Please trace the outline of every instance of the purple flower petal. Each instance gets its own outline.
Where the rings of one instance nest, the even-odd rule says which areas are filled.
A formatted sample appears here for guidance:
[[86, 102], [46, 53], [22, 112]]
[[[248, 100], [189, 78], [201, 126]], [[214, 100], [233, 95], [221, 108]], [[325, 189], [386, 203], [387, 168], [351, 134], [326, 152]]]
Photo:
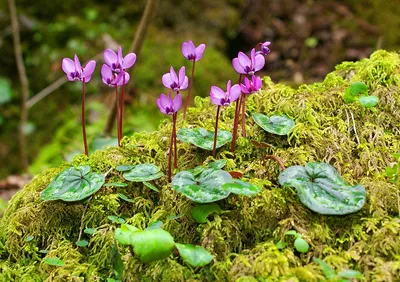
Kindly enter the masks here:
[[239, 59], [238, 58], [234, 58], [232, 61], [233, 68], [234, 68], [237, 73], [242, 74], [246, 74], [246, 73], [244, 69], [239, 62]]
[[85, 76], [84, 78], [84, 82], [86, 83], [90, 81], [92, 76], [90, 74], [89, 76]]
[[188, 88], [188, 78], [189, 77], [185, 76], [184, 80], [180, 87], [181, 90], [183, 90], [187, 88]]
[[242, 67], [245, 68], [246, 66], [250, 66], [251, 65], [251, 61], [249, 57], [242, 52], [239, 52], [238, 55], [239, 62]]
[[262, 87], [262, 81], [260, 77], [255, 77], [254, 81], [253, 82], [254, 86], [257, 91]]
[[123, 62], [122, 52], [122, 48], [120, 45], [118, 48], [118, 52], [117, 54], [118, 58], [118, 62], [121, 66]]
[[173, 84], [173, 82], [171, 78], [171, 74], [169, 73], [167, 73], [163, 75], [162, 78], [162, 82], [165, 87], [170, 89], [172, 84]]
[[200, 44], [195, 50], [195, 54], [196, 58], [195, 60], [197, 61], [201, 59], [202, 59], [206, 46], [205, 44]]
[[68, 58], [64, 58], [62, 61], [62, 68], [64, 72], [68, 75], [70, 75], [71, 72], [75, 72], [75, 65], [74, 61]]
[[220, 88], [221, 87], [215, 86], [211, 86], [210, 95], [212, 95], [216, 98], [221, 99], [221, 98], [225, 98], [226, 94], [227, 93]]
[[173, 102], [173, 106], [174, 112], [176, 112], [181, 108], [182, 104], [182, 96], [179, 94], [178, 94], [174, 97]]
[[263, 68], [265, 64], [265, 60], [264, 56], [259, 54], [255, 56], [255, 62], [253, 66], [253, 67], [256, 72]]
[[112, 72], [110, 66], [106, 65], [108, 64], [103, 64], [101, 68], [101, 74], [102, 78], [108, 79], [107, 78], [111, 79], [112, 77]]
[[217, 98], [211, 94], [210, 93], [210, 98], [212, 103], [215, 105], [219, 106], [223, 106], [221, 103], [221, 99]]
[[248, 88], [243, 84], [240, 84], [241, 91], [242, 93], [249, 94]]
[[189, 59], [189, 54], [190, 56], [188, 44], [187, 42], [183, 42], [181, 46], [181, 51], [184, 57], [188, 59]]
[[182, 85], [184, 81], [186, 76], [185, 75], [185, 68], [186, 67], [182, 66], [179, 71], [179, 75], [178, 84], [181, 85]]
[[241, 87], [237, 84], [236, 84], [232, 86], [230, 90], [230, 102], [232, 102], [236, 101], [239, 97], [241, 93]]
[[166, 107], [170, 106], [169, 105], [169, 100], [166, 96], [166, 95], [162, 93], [156, 101], [156, 103], [159, 109], [162, 113], [167, 114], [166, 110]]
[[116, 78], [114, 83], [118, 84], [116, 85], [119, 86], [126, 85], [129, 81], [130, 80], [130, 76], [129, 73], [125, 72], [121, 72], [117, 77], [118, 78]]
[[92, 75], [94, 71], [96, 66], [96, 62], [94, 60], [90, 60], [92, 61], [89, 61], [86, 65], [84, 69], [83, 74], [85, 77], [85, 78]]
[[127, 69], [131, 67], [135, 64], [136, 60], [136, 54], [134, 53], [130, 53], [128, 54], [124, 57], [122, 67], [125, 69]]
[[174, 82], [179, 83], [179, 80], [177, 75], [172, 66], [171, 65], [170, 70], [171, 80]]
[[117, 54], [112, 50], [108, 48], [104, 50], [104, 59], [105, 63], [111, 67], [113, 65], [111, 64], [116, 64], [118, 60]]
[[76, 73], [77, 71], [81, 76], [82, 72], [82, 68], [78, 57], [75, 53], [74, 57], [75, 69]]

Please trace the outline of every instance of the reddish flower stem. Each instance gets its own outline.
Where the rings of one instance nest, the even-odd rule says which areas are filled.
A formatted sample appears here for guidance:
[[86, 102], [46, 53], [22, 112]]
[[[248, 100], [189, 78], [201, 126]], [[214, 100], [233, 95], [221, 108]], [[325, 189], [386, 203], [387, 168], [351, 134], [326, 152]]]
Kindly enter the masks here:
[[174, 152], [174, 167], [177, 168], [177, 144], [176, 137], [177, 139], [176, 132], [176, 126], [177, 116], [177, 112], [173, 114], [173, 136]]
[[115, 86], [116, 102], [116, 109], [117, 115], [116, 113], [117, 125], [117, 132], [118, 146], [120, 146], [120, 142], [121, 138], [119, 129], [120, 119], [120, 103], [118, 93], [118, 86]]
[[[231, 146], [231, 152], [234, 152], [235, 150], [236, 141], [237, 135], [238, 122], [240, 109], [240, 99], [241, 101], [240, 97], [236, 102], [235, 114], [234, 119], [233, 132], [233, 136]], [[240, 74], [239, 77], [238, 83], [239, 85], [242, 79], [242, 74]]]
[[81, 118], [82, 126], [83, 139], [84, 143], [84, 148], [86, 156], [88, 156], [88, 148], [86, 132], [85, 121], [85, 79], [83, 79], [82, 84], [82, 106], [81, 110], [82, 114]]
[[[171, 136], [170, 141], [170, 145], [168, 157], [168, 177], [169, 181], [171, 181], [172, 173], [172, 155], [173, 151], [174, 137], [174, 129], [172, 128]], [[174, 119], [174, 114], [173, 116], [173, 121]]]
[[123, 135], [123, 125], [122, 127], [123, 120], [124, 102], [124, 97], [125, 79], [125, 75], [123, 75], [123, 84], [122, 86], [120, 99], [119, 106], [120, 110], [119, 111], [119, 137], [120, 135], [119, 145], [120, 147], [120, 140], [122, 139]]
[[187, 98], [186, 99], [184, 109], [183, 118], [185, 121], [186, 115], [187, 108], [189, 104], [191, 91], [193, 83], [195, 67], [195, 61], [193, 61], [191, 76], [190, 81], [188, 92]]
[[246, 98], [246, 94], [244, 93], [242, 93], [242, 98], [241, 96], [242, 102], [242, 133], [243, 137], [246, 137], [245, 122], [245, 110]]
[[215, 159], [216, 151], [217, 136], [218, 128], [218, 123], [220, 110], [220, 106], [217, 107], [216, 121], [214, 137], [214, 141], [213, 150], [212, 154]]

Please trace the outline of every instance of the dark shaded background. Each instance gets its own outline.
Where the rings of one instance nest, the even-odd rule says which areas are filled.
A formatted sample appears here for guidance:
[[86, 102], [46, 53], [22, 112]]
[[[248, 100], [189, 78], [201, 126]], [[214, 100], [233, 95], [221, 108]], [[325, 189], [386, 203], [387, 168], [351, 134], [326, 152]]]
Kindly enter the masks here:
[[[203, 60], [198, 63], [193, 91], [195, 95], [208, 96], [210, 85], [225, 85], [227, 79], [237, 79], [229, 61], [240, 51], [247, 52], [260, 41], [272, 41], [271, 51], [262, 75], [270, 75], [275, 82], [284, 82], [294, 86], [320, 80], [339, 63], [345, 60], [357, 60], [367, 57], [375, 50], [381, 48], [395, 51], [400, 45], [400, 0], [335, 1], [265, 0], [227, 0], [223, 1], [203, 0], [189, 1], [161, 0], [134, 70], [126, 99], [125, 134], [143, 130], [154, 130], [162, 117], [155, 106], [155, 100], [162, 91], [161, 76], [172, 66], [190, 65], [180, 54], [181, 42], [191, 39], [197, 44], [206, 43], [207, 47]], [[21, 29], [21, 37], [24, 60], [30, 85], [31, 97], [63, 75], [61, 63], [63, 57], [72, 57], [75, 52], [83, 62], [88, 60], [108, 47], [123, 46], [125, 53], [131, 44], [146, 2], [122, 0], [117, 1], [47, 0], [29, 1], [16, 1]], [[80, 84], [68, 82], [31, 108], [26, 129], [30, 167], [30, 173], [37, 173], [81, 153], [80, 104]], [[1, 1], [0, 9], [0, 97], [7, 95], [7, 84], [11, 89], [12, 96], [0, 105], [0, 179], [22, 172], [18, 152], [17, 134], [20, 106], [20, 85], [15, 62], [7, 1]], [[101, 83], [99, 60], [93, 80], [88, 85], [88, 133], [93, 149], [102, 146], [96, 141], [102, 132], [113, 96], [112, 91]], [[8, 184], [2, 181], [0, 188]]]

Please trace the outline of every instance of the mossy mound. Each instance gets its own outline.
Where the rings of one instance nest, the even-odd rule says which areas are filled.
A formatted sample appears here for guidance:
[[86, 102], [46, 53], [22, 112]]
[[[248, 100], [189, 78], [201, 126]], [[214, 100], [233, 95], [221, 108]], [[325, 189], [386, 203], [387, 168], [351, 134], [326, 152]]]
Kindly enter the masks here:
[[[161, 192], [148, 191], [140, 183], [121, 188], [103, 187], [93, 198], [83, 219], [84, 227], [97, 227], [95, 235], [83, 235], [90, 245], [86, 248], [75, 247], [84, 208], [84, 203], [44, 202], [39, 199], [40, 193], [57, 173], [71, 164], [48, 170], [34, 178], [31, 183], [14, 196], [0, 224], [0, 281], [103, 281], [112, 276], [111, 262], [112, 258], [113, 234], [117, 226], [106, 217], [116, 215], [126, 218], [126, 222], [143, 229], [153, 222], [163, 220], [163, 228], [171, 232], [177, 242], [199, 244], [215, 255], [215, 261], [200, 270], [184, 265], [180, 258], [174, 257], [143, 265], [123, 247], [119, 248], [125, 264], [124, 281], [320, 281], [325, 279], [319, 266], [312, 261], [312, 257], [322, 258], [337, 270], [356, 269], [362, 272], [367, 281], [396, 281], [400, 276], [400, 187], [388, 182], [385, 176], [385, 168], [393, 162], [391, 154], [400, 150], [400, 55], [379, 50], [368, 59], [353, 63], [347, 62], [340, 65], [321, 83], [300, 86], [297, 90], [281, 84], [273, 84], [269, 78], [264, 78], [264, 90], [248, 99], [247, 113], [284, 114], [296, 120], [296, 127], [286, 136], [274, 136], [265, 132], [249, 118], [245, 121], [248, 138], [239, 137], [235, 156], [226, 145], [218, 151], [217, 158], [228, 159], [227, 169], [243, 172], [249, 180], [263, 187], [263, 191], [254, 197], [239, 197], [237, 201], [231, 197], [219, 203], [225, 213], [213, 216], [206, 224], [197, 224], [190, 216], [192, 202], [173, 191], [166, 178], [155, 181]], [[367, 203], [360, 212], [345, 216], [323, 216], [312, 212], [301, 204], [294, 189], [283, 188], [277, 183], [278, 169], [275, 163], [269, 162], [267, 171], [262, 161], [261, 154], [272, 154], [282, 159], [286, 166], [318, 161], [331, 163], [349, 184], [361, 183], [367, 190]], [[156, 132], [139, 134], [124, 138], [122, 148], [111, 147], [102, 151], [97, 151], [88, 158], [81, 154], [75, 158], [71, 165], [89, 164], [95, 171], [104, 172], [121, 164], [155, 163], [166, 170], [171, 121], [165, 120]], [[178, 120], [178, 128], [198, 125], [213, 130], [215, 110], [208, 99], [198, 98], [195, 107], [189, 109], [187, 121]], [[346, 89], [353, 81], [364, 81], [369, 87], [369, 94], [379, 96], [380, 102], [376, 109], [366, 109], [357, 104], [343, 104], [343, 96]], [[211, 161], [210, 153], [178, 141], [179, 171]], [[289, 229], [296, 229], [311, 246], [309, 253], [299, 254], [291, 246], [279, 251], [275, 245]], [[234, 107], [223, 109], [220, 128], [231, 131]], [[44, 264], [43, 257], [57, 257], [65, 261], [65, 266], [57, 267]], [[249, 140], [266, 142], [274, 146], [266, 149], [255, 148]], [[118, 191], [133, 199], [134, 203], [125, 202], [118, 198]], [[119, 181], [119, 174], [114, 170], [109, 175], [111, 181]], [[177, 219], [169, 219], [170, 215], [184, 215]], [[24, 240], [30, 235], [34, 236], [33, 241]], [[39, 253], [44, 249], [49, 250], [48, 254]]]

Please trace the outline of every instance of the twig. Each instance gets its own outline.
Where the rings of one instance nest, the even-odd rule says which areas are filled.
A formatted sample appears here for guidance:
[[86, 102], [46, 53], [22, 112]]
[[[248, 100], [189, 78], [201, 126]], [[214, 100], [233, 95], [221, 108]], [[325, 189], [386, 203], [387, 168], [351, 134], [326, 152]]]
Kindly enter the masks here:
[[78, 241], [82, 240], [81, 239], [82, 234], [83, 230], [83, 228], [84, 222], [83, 224], [84, 217], [88, 208], [89, 204], [89, 203], [91, 200], [93, 196], [92, 194], [88, 200], [85, 206], [85, 208], [81, 218], [81, 222], [79, 234], [77, 242]]
[[26, 150], [26, 142], [24, 129], [28, 120], [28, 116], [29, 112], [26, 103], [29, 98], [29, 84], [23, 60], [20, 38], [19, 26], [16, 7], [14, 0], [8, 0], [9, 6], [10, 14], [13, 36], [13, 42], [17, 67], [22, 88], [21, 99], [21, 108], [19, 128], [19, 144], [21, 164], [24, 171], [27, 171], [28, 167], [28, 162]]
[[68, 81], [66, 77], [64, 76], [62, 77], [61, 77], [45, 88], [38, 93], [34, 96], [29, 99], [26, 104], [27, 108], [29, 109], [37, 103], [49, 95], [57, 89], [63, 85]]
[[[135, 52], [138, 57], [140, 52], [149, 27], [152, 19], [156, 11], [158, 0], [147, 0], [147, 2], [137, 30], [135, 36], [131, 45], [128, 52]], [[116, 101], [114, 101], [108, 116], [105, 128], [104, 129], [104, 133], [106, 136], [110, 136], [113, 128], [114, 123], [113, 122], [117, 114], [116, 109]], [[132, 73], [133, 69], [131, 72]]]
[[350, 113], [353, 124], [354, 131], [356, 139], [358, 143], [359, 145], [360, 143], [360, 141], [357, 133], [356, 126], [354, 118], [352, 111], [349, 111]]

